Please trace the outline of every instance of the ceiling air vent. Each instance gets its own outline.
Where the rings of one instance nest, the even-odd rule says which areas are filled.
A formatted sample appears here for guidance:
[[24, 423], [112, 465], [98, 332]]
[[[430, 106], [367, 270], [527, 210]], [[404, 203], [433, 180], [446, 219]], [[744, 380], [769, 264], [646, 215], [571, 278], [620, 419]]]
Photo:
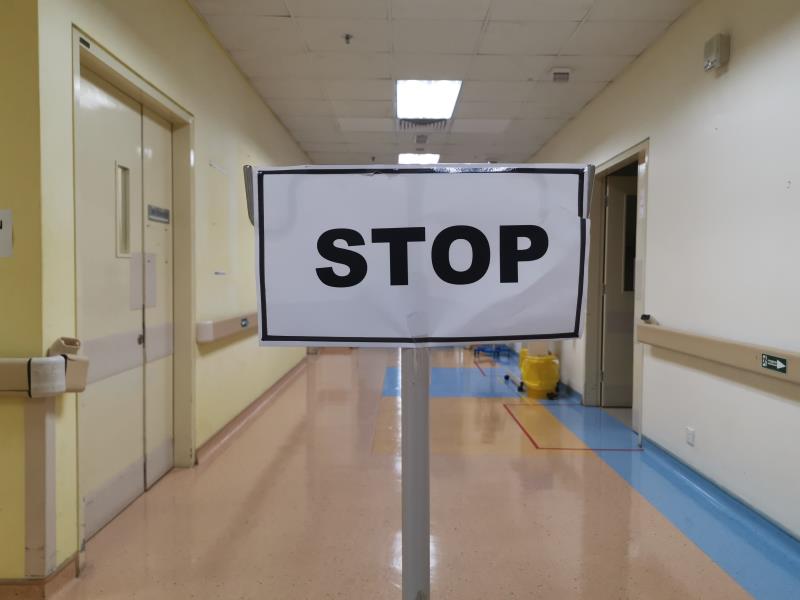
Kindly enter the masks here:
[[416, 130], [437, 131], [444, 131], [446, 128], [448, 120], [446, 119], [398, 119], [398, 129], [402, 131]]
[[558, 83], [565, 83], [570, 81], [571, 74], [571, 70], [567, 68], [555, 68], [551, 70], [552, 77], [552, 81]]

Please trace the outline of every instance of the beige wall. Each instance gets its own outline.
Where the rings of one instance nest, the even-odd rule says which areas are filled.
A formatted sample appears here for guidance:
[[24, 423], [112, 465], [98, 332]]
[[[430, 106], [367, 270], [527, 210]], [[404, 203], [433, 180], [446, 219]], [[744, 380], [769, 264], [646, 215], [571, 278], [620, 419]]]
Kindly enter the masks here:
[[[794, 0], [705, 0], [683, 17], [660, 40], [562, 130], [533, 159], [538, 162], [585, 161], [599, 164], [647, 138], [650, 143], [644, 309], [665, 326], [796, 351], [800, 350], [800, 279], [797, 264], [800, 253], [800, 164], [798, 146], [800, 135], [800, 80], [795, 76], [800, 59], [800, 5]], [[800, 391], [795, 387], [767, 384], [757, 376], [741, 376], [703, 361], [687, 360], [668, 352], [645, 352], [643, 392], [643, 433], [796, 534], [800, 536], [800, 479], [795, 475], [800, 459]], [[703, 72], [703, 42], [720, 31], [733, 34], [730, 68], [716, 74]], [[563, 344], [562, 356], [571, 384], [581, 388], [583, 351], [581, 342]], [[685, 426], [695, 427], [698, 440], [694, 449], [685, 443]]]
[[[41, 350], [41, 279], [39, 165], [36, 4], [27, 0], [6, 0], [0, 3], [0, 78], [3, 82], [0, 97], [0, 179], [4, 188], [0, 198], [0, 208], [13, 210], [13, 257], [0, 259], [0, 357], [20, 357], [39, 354]], [[0, 396], [0, 578], [21, 577], [24, 573], [25, 551], [25, 489], [24, 400]]]
[[[39, 345], [47, 346], [54, 337], [75, 332], [73, 208], [72, 29], [73, 23], [162, 92], [193, 114], [195, 126], [196, 262], [197, 289], [196, 308], [197, 318], [215, 318], [255, 309], [256, 301], [253, 273], [252, 229], [246, 219], [240, 173], [243, 156], [259, 164], [305, 163], [307, 159], [214, 40], [201, 21], [183, 0], [104, 0], [39, 0], [39, 37], [41, 108], [42, 263], [43, 312]], [[252, 337], [206, 351], [198, 358], [196, 417], [202, 440], [224, 425], [227, 419], [253, 400], [303, 355], [302, 350], [258, 350]], [[56, 431], [57, 457], [57, 546], [59, 563], [70, 556], [77, 548], [77, 519], [75, 401], [69, 397], [59, 400]], [[218, 266], [206, 246], [215, 244], [226, 251], [227, 269], [224, 275], [213, 275]], [[214, 174], [225, 173], [224, 182]], [[235, 370], [244, 362], [247, 370]]]

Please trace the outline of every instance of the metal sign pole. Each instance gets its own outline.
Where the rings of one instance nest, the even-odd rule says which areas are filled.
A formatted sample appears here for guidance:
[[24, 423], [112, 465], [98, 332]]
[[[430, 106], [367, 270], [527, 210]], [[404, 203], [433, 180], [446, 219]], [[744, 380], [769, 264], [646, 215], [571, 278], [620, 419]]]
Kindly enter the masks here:
[[402, 349], [401, 360], [402, 427], [401, 432], [402, 457], [402, 600], [428, 600], [430, 596], [430, 521], [429, 506], [430, 502], [429, 485], [429, 350], [425, 348]]

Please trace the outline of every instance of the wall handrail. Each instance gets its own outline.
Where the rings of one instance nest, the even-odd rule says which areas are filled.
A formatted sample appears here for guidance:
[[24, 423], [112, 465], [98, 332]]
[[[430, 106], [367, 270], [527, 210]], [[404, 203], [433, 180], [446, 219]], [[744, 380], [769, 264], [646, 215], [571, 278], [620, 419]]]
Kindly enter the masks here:
[[257, 326], [257, 314], [254, 310], [253, 312], [241, 314], [232, 317], [216, 320], [210, 320], [198, 321], [196, 324], [196, 340], [198, 344], [202, 344], [214, 342], [239, 334], [244, 331], [254, 330]]
[[764, 346], [697, 334], [652, 324], [638, 324], [637, 329], [637, 339], [641, 343], [678, 352], [768, 377], [800, 385], [800, 353]]
[[64, 393], [83, 392], [86, 388], [89, 362], [87, 357], [78, 355], [81, 345], [80, 339], [63, 337], [57, 339], [49, 349], [46, 357], [9, 358], [0, 358], [0, 396], [39, 398], [53, 397]]

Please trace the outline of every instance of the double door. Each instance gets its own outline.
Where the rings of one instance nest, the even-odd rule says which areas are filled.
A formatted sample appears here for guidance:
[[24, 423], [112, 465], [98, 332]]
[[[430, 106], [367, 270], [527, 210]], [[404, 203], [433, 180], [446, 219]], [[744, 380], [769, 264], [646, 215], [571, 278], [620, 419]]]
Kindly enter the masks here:
[[90, 361], [89, 384], [78, 400], [78, 436], [79, 492], [81, 498], [84, 538], [88, 539], [173, 466], [173, 390], [172, 345], [173, 336], [172, 265], [172, 133], [170, 123], [94, 73], [82, 68], [76, 115], [76, 246], [77, 332]]

